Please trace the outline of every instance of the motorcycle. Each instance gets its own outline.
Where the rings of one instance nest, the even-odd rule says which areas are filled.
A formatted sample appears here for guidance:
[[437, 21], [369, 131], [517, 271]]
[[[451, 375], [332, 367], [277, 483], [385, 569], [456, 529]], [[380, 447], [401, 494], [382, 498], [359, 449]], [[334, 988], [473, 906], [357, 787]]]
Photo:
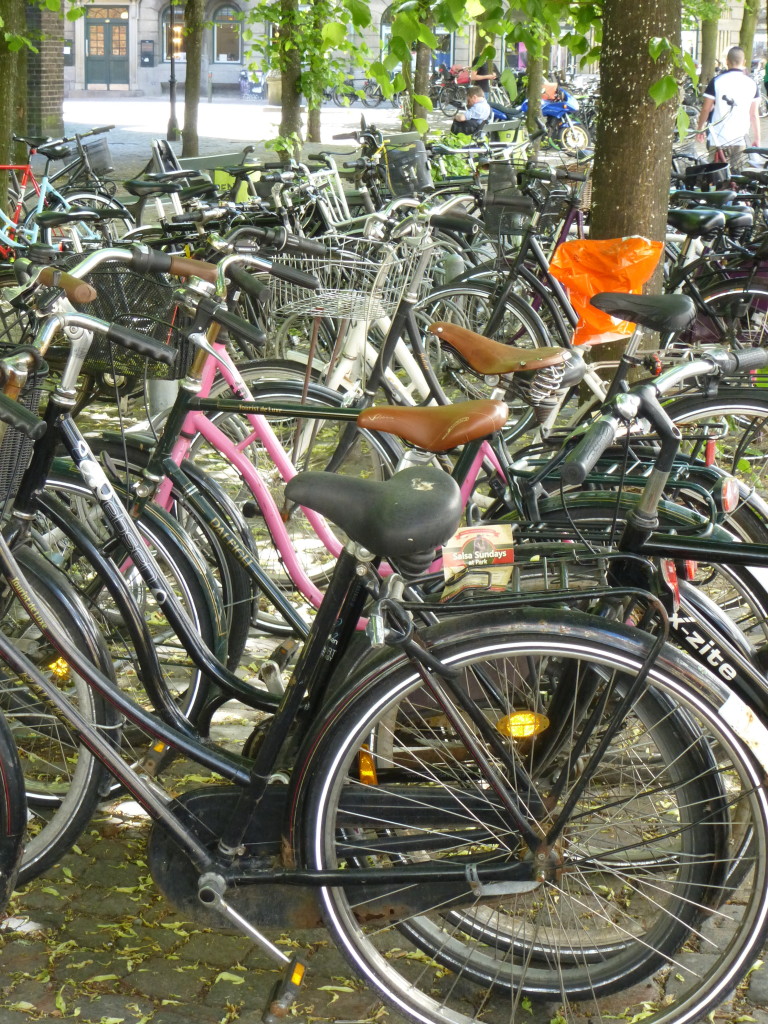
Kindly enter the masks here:
[[[553, 94], [553, 98], [543, 97], [541, 114], [544, 119], [550, 140], [556, 147], [572, 155], [576, 155], [591, 147], [592, 141], [589, 129], [572, 115], [579, 112], [579, 104], [577, 99], [562, 87], [558, 87]], [[491, 104], [492, 120], [496, 122], [518, 120], [526, 114], [528, 109], [527, 97], [520, 105], [512, 107]]]

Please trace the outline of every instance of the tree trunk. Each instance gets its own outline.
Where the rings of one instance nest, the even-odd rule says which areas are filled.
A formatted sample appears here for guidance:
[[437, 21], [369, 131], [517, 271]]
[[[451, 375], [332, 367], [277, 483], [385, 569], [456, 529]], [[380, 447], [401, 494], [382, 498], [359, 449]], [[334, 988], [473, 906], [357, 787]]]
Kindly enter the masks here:
[[[415, 67], [413, 85], [413, 93], [417, 95], [428, 96], [432, 51], [428, 44], [421, 42], [417, 42]], [[412, 111], [413, 118], [419, 118], [426, 119], [428, 112], [427, 108], [413, 100]], [[426, 23], [432, 28], [433, 19], [430, 17]]]
[[717, 58], [718, 18], [704, 19], [701, 24], [701, 72], [699, 86], [700, 94], [714, 76]]
[[199, 156], [198, 116], [201, 87], [202, 60], [205, 14], [205, 0], [187, 0], [184, 12], [186, 35], [186, 73], [182, 157], [194, 157]]
[[663, 36], [679, 46], [681, 27], [681, 6], [679, 0], [637, 0], [630, 6], [623, 0], [604, 0], [603, 43], [601, 61], [601, 114], [597, 124], [590, 237], [608, 238], [639, 234], [661, 241], [665, 236], [674, 116], [676, 112], [676, 99], [656, 107], [648, 92], [650, 86], [672, 69], [663, 57], [655, 62], [648, 53], [649, 39]]
[[307, 134], [307, 138], [310, 143], [321, 143], [321, 106], [314, 106], [309, 108], [308, 113]]
[[[23, 0], [0, 0], [0, 15], [3, 25], [3, 31], [0, 35], [0, 81], [2, 85], [0, 92], [0, 163], [14, 163], [14, 145], [11, 140], [14, 133], [26, 129], [26, 52], [24, 48], [20, 50], [10, 50], [5, 37], [5, 33], [26, 35], [25, 9]], [[8, 176], [0, 173], [0, 207], [7, 209], [7, 192]]]
[[[302, 56], [300, 47], [292, 41], [298, 34], [298, 22], [300, 17], [299, 0], [281, 0], [280, 47], [280, 63], [282, 94], [281, 101], [281, 119], [279, 133], [281, 137], [298, 139], [301, 135], [301, 102], [300, 85]], [[284, 152], [298, 156], [299, 145], [295, 142]]]
[[745, 56], [745, 65], [748, 72], [750, 71], [754, 39], [759, 10], [759, 4], [758, 0], [745, 0], [742, 19], [739, 36], [739, 46], [744, 50]]
[[527, 123], [528, 131], [532, 133], [539, 129], [538, 121], [541, 115], [541, 107], [542, 91], [544, 86], [543, 57], [540, 49], [534, 50], [532, 48], [528, 50], [527, 65], [527, 96], [528, 100]]

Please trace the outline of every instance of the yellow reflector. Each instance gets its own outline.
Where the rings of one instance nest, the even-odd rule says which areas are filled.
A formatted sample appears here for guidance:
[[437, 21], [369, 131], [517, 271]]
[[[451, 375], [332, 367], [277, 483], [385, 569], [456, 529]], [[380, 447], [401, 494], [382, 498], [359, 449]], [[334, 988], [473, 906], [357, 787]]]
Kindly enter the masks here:
[[68, 678], [70, 670], [69, 664], [61, 657], [48, 666], [50, 672], [58, 678], [60, 679], [64, 679]]
[[296, 963], [293, 968], [290, 981], [294, 985], [300, 985], [302, 981], [305, 970], [304, 964]]
[[518, 711], [499, 720], [496, 724], [497, 730], [503, 735], [517, 739], [527, 738], [537, 735], [547, 729], [550, 723], [547, 717], [538, 713], [530, 711]]
[[378, 780], [374, 759], [370, 752], [368, 747], [364, 744], [359, 751], [358, 768], [360, 782], [367, 785], [378, 785]]
[[166, 748], [165, 742], [161, 741], [157, 741], [152, 747], [151, 749], [158, 754], [163, 752]]

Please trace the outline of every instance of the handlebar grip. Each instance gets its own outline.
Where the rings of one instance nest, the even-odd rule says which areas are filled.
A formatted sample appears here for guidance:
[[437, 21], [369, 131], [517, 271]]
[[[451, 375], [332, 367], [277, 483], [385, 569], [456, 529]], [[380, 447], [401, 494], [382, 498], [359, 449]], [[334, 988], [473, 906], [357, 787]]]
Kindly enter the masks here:
[[478, 220], [466, 214], [455, 212], [454, 213], [436, 214], [432, 215], [429, 220], [430, 226], [440, 229], [454, 232], [469, 237], [474, 237], [480, 231], [480, 224]]
[[125, 348], [156, 361], [170, 366], [174, 364], [176, 357], [176, 350], [166, 344], [121, 325], [111, 323], [105, 335], [107, 339]]
[[41, 268], [36, 279], [43, 285], [61, 288], [71, 302], [82, 303], [88, 303], [94, 301], [97, 297], [97, 292], [90, 284], [52, 266]]
[[325, 257], [327, 253], [327, 246], [323, 243], [316, 240], [293, 235], [288, 235], [285, 242], [285, 250], [309, 256]]
[[270, 274], [279, 279], [316, 292], [321, 286], [319, 281], [315, 276], [286, 265], [281, 264], [273, 261], [270, 270]]
[[0, 421], [4, 422], [34, 440], [41, 438], [46, 432], [47, 424], [28, 409], [4, 394], [0, 393]]
[[241, 266], [233, 264], [226, 271], [228, 279], [242, 291], [252, 298], [258, 304], [264, 304], [270, 296], [271, 290], [269, 286], [260, 281]]
[[217, 305], [212, 314], [212, 319], [233, 334], [259, 347], [263, 346], [266, 340], [266, 336], [263, 331], [235, 314], [231, 313], [222, 305]]
[[732, 365], [728, 372], [742, 372], [761, 369], [768, 367], [768, 349], [762, 348], [754, 348], [750, 349], [737, 351], [730, 353]]
[[585, 182], [588, 176], [584, 173], [570, 171], [565, 168], [555, 168], [555, 177], [559, 180], [566, 180], [576, 182]]
[[106, 133], [114, 129], [115, 125], [108, 125], [95, 128], [85, 133], [81, 133], [81, 138], [87, 136], [92, 136], [101, 134]]
[[180, 214], [173, 215], [170, 220], [172, 224], [181, 225], [190, 225], [203, 222], [203, 210], [195, 210]]
[[198, 277], [215, 284], [217, 281], [217, 270], [216, 266], [204, 261], [177, 256], [172, 256], [168, 273], [182, 278], [191, 277]]
[[568, 485], [576, 485], [581, 484], [607, 448], [614, 442], [619, 423], [613, 416], [603, 416], [590, 426], [581, 440], [567, 456], [560, 468], [561, 479]]
[[262, 169], [269, 170], [279, 170], [277, 171], [290, 170], [289, 165], [284, 164], [280, 162], [265, 162], [260, 165]]
[[550, 182], [555, 181], [555, 176], [553, 170], [548, 168], [531, 167], [527, 167], [519, 172], [521, 176], [543, 181]]
[[358, 132], [350, 132], [346, 133], [337, 134], [332, 136], [333, 140], [353, 140], [357, 141], [358, 137]]

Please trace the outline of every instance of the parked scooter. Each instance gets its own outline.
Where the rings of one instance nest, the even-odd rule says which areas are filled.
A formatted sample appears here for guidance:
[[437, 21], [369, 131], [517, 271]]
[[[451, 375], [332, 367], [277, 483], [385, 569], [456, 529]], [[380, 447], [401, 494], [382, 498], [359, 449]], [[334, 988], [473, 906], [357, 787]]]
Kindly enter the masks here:
[[[592, 141], [589, 129], [574, 116], [579, 110], [578, 100], [560, 85], [548, 95], [543, 95], [541, 114], [545, 121], [548, 135], [552, 143], [558, 148], [572, 155], [576, 155], [591, 147]], [[517, 120], [527, 113], [528, 103], [527, 97], [520, 105], [507, 107], [491, 104], [493, 121], [506, 121]]]

